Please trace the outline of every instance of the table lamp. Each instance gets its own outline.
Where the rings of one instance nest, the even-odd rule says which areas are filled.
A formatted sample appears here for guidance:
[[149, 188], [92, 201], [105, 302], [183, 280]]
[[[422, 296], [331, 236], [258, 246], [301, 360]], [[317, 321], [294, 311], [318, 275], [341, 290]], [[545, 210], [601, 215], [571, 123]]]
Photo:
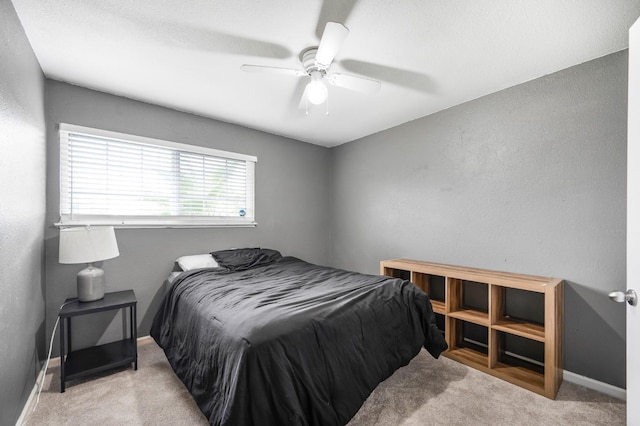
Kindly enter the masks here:
[[87, 302], [98, 300], [104, 298], [104, 271], [92, 263], [120, 256], [113, 226], [99, 227], [85, 226], [87, 227], [60, 228], [59, 251], [59, 262], [63, 264], [71, 264], [86, 263], [87, 267], [79, 272], [77, 276], [77, 289], [79, 302]]

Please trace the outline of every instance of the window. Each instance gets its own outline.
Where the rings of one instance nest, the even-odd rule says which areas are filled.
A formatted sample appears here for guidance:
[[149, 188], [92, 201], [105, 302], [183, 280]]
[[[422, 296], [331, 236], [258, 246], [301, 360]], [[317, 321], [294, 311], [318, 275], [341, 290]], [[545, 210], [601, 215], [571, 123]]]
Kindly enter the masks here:
[[60, 225], [114, 225], [138, 227], [153, 226], [255, 226], [254, 203], [254, 172], [256, 157], [171, 142], [64, 124], [60, 124]]

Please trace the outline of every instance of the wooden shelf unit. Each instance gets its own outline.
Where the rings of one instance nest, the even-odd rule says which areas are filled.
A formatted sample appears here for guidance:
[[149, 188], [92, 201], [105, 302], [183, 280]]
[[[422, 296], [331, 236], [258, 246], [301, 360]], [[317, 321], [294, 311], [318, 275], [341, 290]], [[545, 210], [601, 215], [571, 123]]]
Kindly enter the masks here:
[[[408, 279], [430, 295], [434, 312], [444, 317], [445, 328], [444, 333], [450, 349], [442, 355], [552, 399], [556, 396], [563, 377], [562, 362], [563, 294], [563, 280], [559, 279], [487, 270], [404, 259], [393, 259], [380, 262], [381, 275]], [[507, 313], [507, 289], [542, 294], [543, 320], [543, 324], [531, 319], [515, 317], [511, 312]], [[539, 363], [509, 351], [503, 342], [507, 339], [527, 339], [533, 345], [543, 345], [543, 362]], [[476, 292], [486, 290], [486, 306], [465, 306], [465, 288], [472, 285]], [[486, 330], [486, 342], [466, 338], [463, 334], [464, 327], [473, 329], [483, 334]], [[525, 362], [511, 362], [520, 359]]]

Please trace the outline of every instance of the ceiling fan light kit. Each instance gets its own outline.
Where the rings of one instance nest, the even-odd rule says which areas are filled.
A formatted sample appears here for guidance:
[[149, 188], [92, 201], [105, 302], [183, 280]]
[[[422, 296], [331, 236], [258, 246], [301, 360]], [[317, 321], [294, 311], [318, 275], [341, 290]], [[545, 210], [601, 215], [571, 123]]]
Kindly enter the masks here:
[[311, 74], [311, 80], [308, 84], [305, 91], [306, 91], [308, 101], [313, 104], [318, 105], [322, 104], [327, 99], [328, 95], [328, 90], [324, 82], [322, 81], [323, 77], [322, 73], [319, 71], [313, 71]]
[[242, 64], [241, 69], [248, 72], [264, 72], [309, 77], [310, 81], [306, 86], [301, 99], [300, 105], [306, 105], [310, 103], [314, 105], [320, 105], [328, 100], [328, 89], [326, 83], [353, 91], [368, 94], [376, 94], [380, 89], [381, 85], [379, 81], [361, 77], [336, 73], [327, 74], [330, 66], [350, 31], [343, 25], [335, 22], [327, 22], [320, 43], [317, 47], [311, 47], [301, 51], [300, 60], [303, 70], [266, 66]]

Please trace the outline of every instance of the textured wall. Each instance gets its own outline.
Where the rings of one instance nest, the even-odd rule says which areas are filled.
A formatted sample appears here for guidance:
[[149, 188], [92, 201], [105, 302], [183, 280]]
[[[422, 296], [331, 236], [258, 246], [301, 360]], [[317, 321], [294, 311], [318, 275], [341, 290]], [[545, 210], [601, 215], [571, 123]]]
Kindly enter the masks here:
[[[58, 308], [66, 298], [76, 296], [76, 275], [83, 265], [62, 265], [58, 263], [58, 229], [50, 225], [59, 220], [59, 139], [56, 126], [61, 122], [203, 146], [257, 156], [256, 175], [256, 228], [152, 229], [115, 229], [121, 255], [104, 263], [108, 291], [134, 288], [138, 301], [139, 336], [148, 334], [152, 319], [160, 303], [162, 283], [172, 269], [174, 260], [181, 255], [193, 254], [234, 247], [255, 246], [268, 247], [318, 264], [327, 264], [329, 260], [329, 193], [330, 153], [328, 149], [291, 140], [238, 126], [53, 81], [46, 80], [47, 143], [47, 216], [46, 221], [47, 333], [49, 337]], [[73, 331], [79, 346], [112, 339], [121, 333], [119, 314], [113, 312], [84, 318], [82, 326]]]
[[558, 72], [333, 149], [333, 265], [364, 272], [376, 273], [379, 260], [400, 257], [562, 278], [568, 282], [565, 288], [564, 369], [624, 388], [625, 384], [625, 307], [609, 302], [607, 292], [625, 287], [626, 145], [627, 55], [624, 51]]
[[45, 202], [45, 129], [43, 105], [44, 99], [44, 78], [21, 25], [10, 1], [0, 1], [0, 290], [0, 425], [11, 425], [15, 423], [33, 386], [44, 357], [44, 290], [42, 275]]

